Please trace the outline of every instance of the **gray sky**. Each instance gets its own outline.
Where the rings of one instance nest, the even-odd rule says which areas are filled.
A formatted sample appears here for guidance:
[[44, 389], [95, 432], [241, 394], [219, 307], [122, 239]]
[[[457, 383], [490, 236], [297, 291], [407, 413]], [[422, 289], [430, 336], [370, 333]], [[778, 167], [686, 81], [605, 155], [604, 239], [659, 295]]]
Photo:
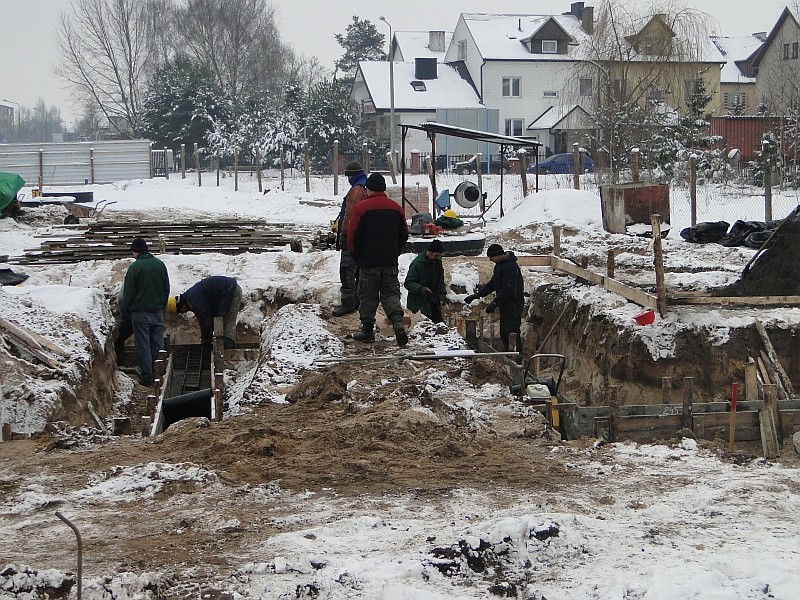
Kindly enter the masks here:
[[[388, 27], [377, 18], [384, 15], [395, 30], [424, 30], [435, 29], [452, 30], [461, 12], [557, 14], [569, 10], [570, 0], [402, 0], [398, 2], [381, 0], [272, 0], [278, 12], [278, 21], [284, 38], [298, 53], [318, 56], [324, 66], [333, 67], [333, 61], [341, 55], [341, 48], [334, 39], [334, 33], [344, 33], [354, 14], [374, 22], [388, 38]], [[57, 105], [67, 126], [76, 119], [76, 107], [72, 107], [69, 91], [64, 89], [52, 73], [52, 67], [59, 60], [53, 33], [57, 24], [59, 11], [70, 9], [69, 0], [0, 0], [0, 98], [32, 108], [40, 96], [49, 105]], [[719, 29], [714, 33], [735, 36], [770, 30], [787, 2], [782, 0], [688, 0], [682, 4], [702, 10], [716, 19]], [[599, 4], [586, 0], [587, 5]], [[663, 5], [674, 0], [664, 0]]]

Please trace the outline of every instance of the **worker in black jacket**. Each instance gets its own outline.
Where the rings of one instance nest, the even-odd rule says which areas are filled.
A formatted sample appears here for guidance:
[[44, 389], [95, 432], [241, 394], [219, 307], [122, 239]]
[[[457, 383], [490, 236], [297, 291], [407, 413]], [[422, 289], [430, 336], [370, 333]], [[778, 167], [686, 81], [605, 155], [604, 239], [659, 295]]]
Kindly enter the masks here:
[[193, 312], [197, 318], [201, 332], [201, 339], [203, 344], [210, 344], [213, 336], [213, 322], [215, 317], [223, 317], [223, 326], [224, 344], [226, 348], [235, 348], [236, 334], [236, 322], [241, 302], [242, 290], [234, 278], [223, 276], [211, 276], [203, 279], [178, 296], [169, 299], [167, 307], [169, 313], [178, 313]]
[[[466, 304], [495, 292], [495, 299], [487, 305], [486, 312], [490, 314], [499, 308], [500, 316], [500, 337], [505, 351], [521, 351], [522, 346], [520, 333], [522, 312], [524, 305], [524, 283], [517, 259], [512, 251], [505, 252], [500, 244], [491, 244], [487, 250], [487, 255], [494, 264], [493, 275], [487, 284], [479, 288], [474, 294], [467, 296], [464, 300]], [[517, 336], [517, 348], [509, 349], [509, 335], [514, 332]]]

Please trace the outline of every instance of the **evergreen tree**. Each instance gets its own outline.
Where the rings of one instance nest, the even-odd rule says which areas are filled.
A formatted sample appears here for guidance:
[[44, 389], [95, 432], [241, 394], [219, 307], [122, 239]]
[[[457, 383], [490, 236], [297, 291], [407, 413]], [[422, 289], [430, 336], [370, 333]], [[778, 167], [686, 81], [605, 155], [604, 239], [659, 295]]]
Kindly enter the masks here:
[[145, 95], [140, 116], [140, 129], [139, 134], [153, 141], [156, 147], [166, 146], [175, 149], [182, 144], [192, 147], [194, 143], [201, 143], [213, 129], [213, 123], [225, 119], [228, 109], [224, 94], [212, 75], [208, 70], [184, 57], [178, 57], [173, 61], [169, 62], [157, 72]]
[[262, 153], [265, 158], [271, 157], [279, 161], [281, 149], [288, 151], [286, 159], [291, 160], [301, 148], [303, 128], [301, 115], [303, 111], [304, 96], [300, 87], [296, 82], [289, 82], [284, 93], [284, 100], [282, 106], [273, 113], [267, 124], [266, 132], [262, 144]]
[[383, 56], [383, 45], [386, 37], [378, 31], [376, 26], [368, 20], [360, 20], [357, 16], [353, 16], [353, 22], [348, 26], [345, 34], [335, 34], [335, 39], [344, 50], [342, 57], [334, 63], [336, 68], [342, 72], [344, 81], [352, 82], [357, 66], [360, 61], [371, 61], [380, 60]]
[[332, 79], [319, 82], [312, 86], [306, 97], [300, 121], [304, 135], [308, 139], [310, 157], [315, 168], [324, 170], [328, 168], [333, 141], [338, 139], [341, 152], [355, 151], [357, 139], [356, 117], [350, 97], [348, 85], [340, 80]]
[[216, 120], [214, 124], [215, 128], [207, 137], [210, 147], [220, 151], [222, 156], [232, 156], [238, 150], [240, 162], [255, 162], [257, 147], [263, 156], [266, 139], [270, 131], [270, 126], [275, 110], [274, 101], [268, 92], [241, 92], [236, 102], [232, 103], [231, 118]]

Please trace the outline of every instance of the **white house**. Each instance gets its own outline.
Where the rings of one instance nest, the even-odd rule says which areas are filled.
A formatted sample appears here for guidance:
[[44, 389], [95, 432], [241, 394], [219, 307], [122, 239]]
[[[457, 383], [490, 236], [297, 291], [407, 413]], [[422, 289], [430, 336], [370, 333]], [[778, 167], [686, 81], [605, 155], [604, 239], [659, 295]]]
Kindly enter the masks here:
[[[401, 150], [400, 124], [416, 125], [429, 121], [433, 121], [465, 127], [487, 126], [496, 132], [497, 124], [497, 111], [488, 111], [481, 102], [473, 85], [462, 77], [455, 67], [437, 63], [436, 57], [421, 57], [412, 62], [395, 62], [391, 64], [394, 71], [394, 99], [396, 134], [396, 150]], [[360, 63], [356, 72], [351, 96], [358, 106], [365, 126], [372, 134], [385, 139], [389, 137], [392, 86], [390, 82], [390, 63], [386, 61], [366, 61]], [[423, 131], [410, 130], [406, 140], [406, 160], [413, 149], [424, 153], [430, 152], [430, 144]], [[465, 154], [476, 151], [465, 139], [463, 144], [454, 141], [445, 153], [452, 154]]]
[[589, 44], [593, 28], [593, 7], [585, 7], [583, 2], [574, 2], [569, 13], [561, 15], [498, 14], [462, 14], [455, 28], [452, 40], [445, 57], [445, 63], [452, 65], [462, 65], [474, 83], [480, 98], [486, 107], [499, 109], [500, 134], [531, 137], [546, 136], [540, 140], [546, 147], [555, 143], [555, 136], [528, 126], [552, 109], [566, 114], [584, 99], [588, 99], [596, 93], [596, 83], [590, 79], [577, 81], [576, 69], [585, 53], [583, 48]]
[[716, 36], [710, 36], [711, 41], [717, 48], [725, 61], [720, 74], [721, 114], [750, 115], [756, 114], [757, 109], [756, 78], [751, 67], [751, 60], [766, 40], [766, 33], [756, 33], [749, 36], [736, 37]]

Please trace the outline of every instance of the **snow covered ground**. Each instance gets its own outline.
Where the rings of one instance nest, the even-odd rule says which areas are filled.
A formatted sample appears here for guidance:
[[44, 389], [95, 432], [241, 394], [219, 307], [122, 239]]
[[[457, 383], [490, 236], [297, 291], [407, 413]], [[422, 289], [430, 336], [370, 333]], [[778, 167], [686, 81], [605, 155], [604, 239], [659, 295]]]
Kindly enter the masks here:
[[[534, 600], [669, 600], [800, 599], [800, 472], [789, 452], [780, 465], [748, 456], [734, 462], [730, 456], [686, 438], [669, 446], [554, 444], [535, 449], [545, 485], [525, 490], [515, 486], [471, 485], [435, 494], [411, 491], [339, 495], [334, 487], [319, 491], [285, 489], [280, 485], [233, 485], [189, 455], [180, 461], [154, 461], [71, 475], [70, 484], [60, 481], [57, 470], [21, 472], [8, 443], [0, 458], [0, 591], [0, 598], [41, 598], [45, 587], [58, 588], [74, 567], [70, 533], [52, 514], [56, 507], [97, 538], [91, 518], [119, 514], [120, 530], [131, 516], [127, 503], [136, 503], [137, 511], [162, 510], [164, 504], [218, 507], [192, 516], [201, 528], [223, 538], [244, 530], [237, 504], [262, 512], [271, 532], [240, 546], [235, 573], [208, 574], [206, 554], [202, 571], [189, 562], [141, 572], [131, 556], [114, 573], [85, 568], [83, 598], [373, 598], [383, 600], [506, 597]], [[236, 276], [246, 296], [253, 291], [298, 301], [272, 317], [265, 342], [276, 346], [271, 366], [275, 390], [308, 363], [309, 348], [331, 357], [347, 351], [318, 316], [319, 306], [330, 307], [338, 300], [338, 254], [334, 251], [294, 253], [287, 248], [283, 252], [239, 255], [163, 256], [176, 294], [208, 274]], [[304, 192], [304, 179], [288, 178], [285, 193], [268, 180], [269, 193], [259, 193], [253, 180], [243, 180], [237, 193], [230, 178], [217, 188], [210, 176], [199, 189], [194, 178], [135, 181], [86, 188], [108, 203], [102, 217], [145, 215], [148, 220], [216, 217], [255, 218], [324, 230], [340, 209], [329, 179], [314, 179], [311, 193]], [[22, 286], [0, 289], [1, 315], [57, 340], [78, 358], [92, 342], [102, 345], [109, 331], [109, 312], [99, 304], [114, 292], [129, 261], [98, 261], [76, 265], [14, 267], [31, 276]], [[485, 234], [513, 249], [516, 241], [546, 243], [552, 223], [576, 229], [569, 244], [589, 246], [605, 238], [596, 194], [555, 189], [506, 203], [504, 219], [492, 210]], [[748, 189], [708, 187], [701, 192], [699, 221], [763, 219], [763, 200]], [[474, 387], [436, 376], [435, 394], [457, 396], [478, 429], [485, 428], [511, 401], [500, 387]], [[725, 335], [731, 315], [711, 310], [700, 316], [678, 311], [652, 333], [655, 353], [668, 351], [657, 338], [671, 327], [704, 326]], [[20, 225], [0, 219], [0, 254], [18, 255], [36, 245], [40, 228]], [[666, 248], [685, 261], [697, 260], [677, 234], [688, 222], [687, 193], [673, 189], [672, 226]], [[586, 289], [584, 298], [627, 320], [638, 308], [609, 294]], [[708, 285], [726, 284], [752, 252], [728, 248], [715, 262], [733, 261], [733, 268], [708, 275]], [[37, 554], [25, 546], [61, 537], [63, 549], [48, 562], [28, 564], [18, 558]], [[453, 279], [470, 291], [479, 282], [476, 268], [459, 268]], [[781, 218], [798, 203], [794, 192], [776, 196], [774, 215]], [[58, 335], [66, 314], [87, 323], [81, 334]], [[800, 320], [798, 309], [775, 309], [771, 316], [794, 328]], [[170, 577], [186, 583], [194, 578], [209, 585], [173, 587], [171, 593], [158, 592]], [[179, 540], [190, 525], [164, 520], [163, 530]], [[263, 314], [245, 309], [240, 317], [258, 332]], [[543, 186], [566, 188], [565, 179], [543, 177]], [[174, 487], [194, 489], [191, 496], [163, 495]], [[487, 178], [490, 199], [498, 188], [497, 179]], [[22, 384], [0, 376], [0, 387]], [[705, 274], [693, 273], [694, 283], [702, 286]], [[282, 401], [280, 393], [266, 393], [269, 400]], [[403, 256], [401, 272], [413, 257]], [[0, 413], [8, 409], [0, 395]], [[413, 343], [428, 343], [420, 334]]]

